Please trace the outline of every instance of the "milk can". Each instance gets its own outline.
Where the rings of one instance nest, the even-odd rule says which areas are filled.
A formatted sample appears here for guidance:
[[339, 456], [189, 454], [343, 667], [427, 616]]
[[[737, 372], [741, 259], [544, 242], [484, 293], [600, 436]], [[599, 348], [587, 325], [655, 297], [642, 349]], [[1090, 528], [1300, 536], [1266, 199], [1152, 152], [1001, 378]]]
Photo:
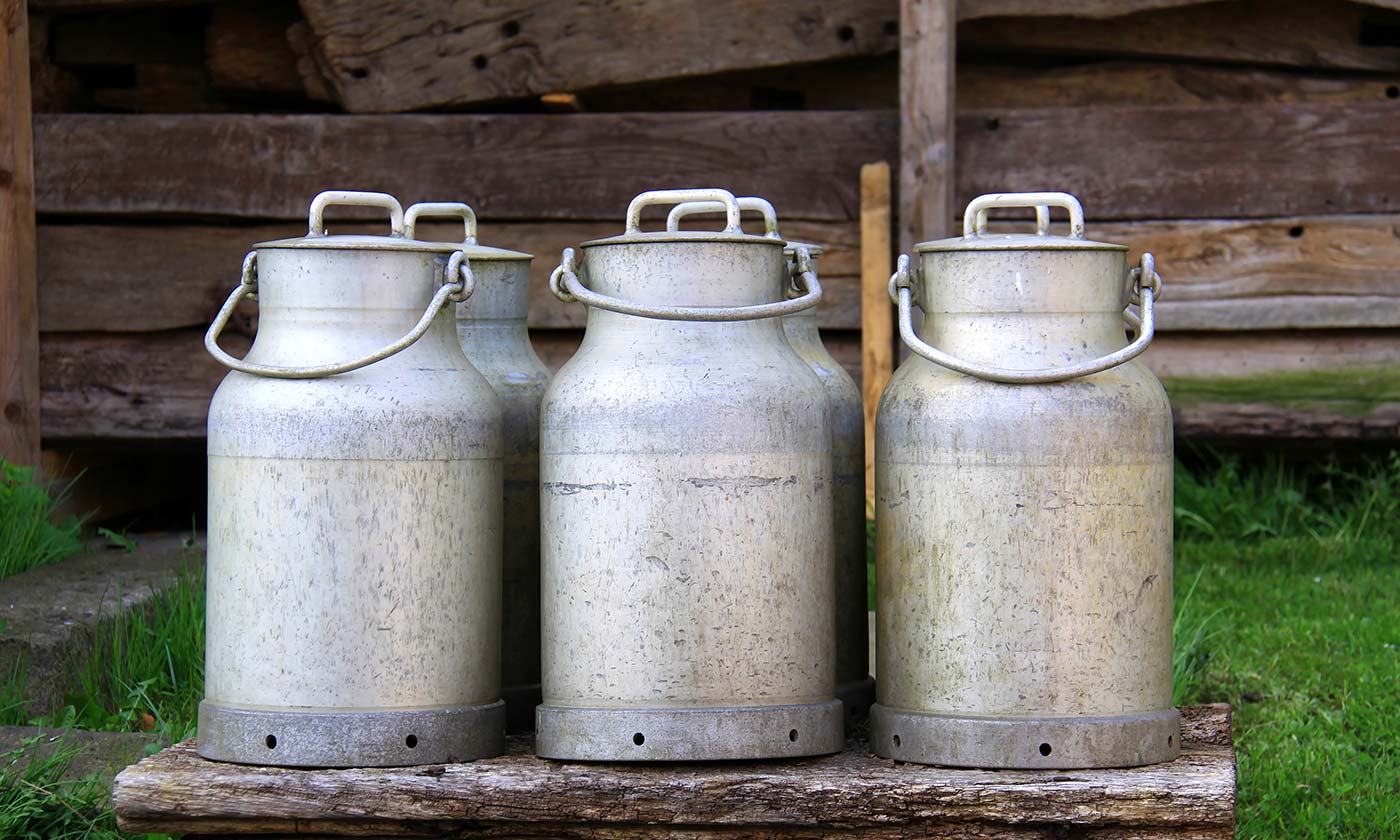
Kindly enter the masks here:
[[406, 210], [405, 235], [413, 240], [420, 218], [449, 217], [464, 220], [465, 236], [459, 247], [466, 255], [477, 283], [471, 298], [455, 305], [458, 337], [467, 359], [490, 383], [501, 402], [504, 418], [504, 447], [502, 692], [511, 729], [531, 729], [539, 699], [539, 406], [550, 374], [531, 347], [526, 324], [531, 258], [529, 254], [478, 244], [476, 215], [468, 205], [457, 203], [420, 203]]
[[[587, 331], [578, 353], [556, 374], [545, 395], [541, 420], [543, 704], [538, 710], [536, 751], [543, 757], [586, 760], [744, 759], [829, 753], [843, 746], [843, 710], [834, 696], [833, 646], [834, 559], [831, 535], [831, 448], [824, 387], [785, 341], [779, 317], [815, 305], [821, 292], [806, 253], [798, 253], [800, 297], [784, 300], [789, 280], [781, 241], [740, 231], [738, 202], [723, 189], [644, 192], [629, 205], [625, 234], [583, 244], [581, 261], [568, 249], [550, 281], [556, 295], [588, 305]], [[698, 200], [723, 201], [727, 215], [724, 231], [640, 231], [640, 214], [647, 206]]]
[[[207, 423], [209, 476], [206, 693], [199, 715], [199, 753], [216, 760], [291, 766], [385, 766], [436, 763], [497, 755], [503, 748], [505, 709], [500, 697], [501, 408], [490, 386], [462, 355], [449, 306], [472, 294], [472, 268], [462, 248], [407, 239], [402, 208], [391, 196], [375, 193], [327, 192], [312, 201], [307, 237], [258, 244], [245, 260], [243, 278], [210, 327], [205, 347], [232, 371], [214, 394]], [[374, 206], [391, 218], [390, 235], [326, 235], [322, 213], [331, 205]], [[256, 293], [261, 313], [256, 340], [244, 360], [229, 356], [216, 343], [236, 304]]]
[[[834, 537], [836, 561], [836, 693], [851, 713], [864, 715], [874, 699], [874, 680], [869, 676], [867, 540], [866, 536], [864, 407], [861, 391], [847, 372], [826, 350], [819, 333], [815, 306], [781, 318], [788, 343], [819, 377], [827, 390], [827, 413], [832, 432]], [[740, 210], [762, 213], [767, 237], [781, 239], [775, 210], [769, 201], [756, 197], [739, 197]], [[682, 219], [689, 214], [724, 212], [722, 203], [694, 202], [675, 206], [667, 217], [668, 230], [678, 230]], [[816, 245], [787, 241], [783, 250], [791, 266], [798, 248], [806, 248], [815, 266], [822, 249]]]
[[[919, 244], [917, 269], [902, 256], [890, 290], [899, 305], [900, 335], [914, 353], [891, 379], [878, 409], [876, 462], [878, 703], [872, 708], [871, 743], [881, 756], [923, 763], [990, 768], [1077, 768], [1143, 765], [1172, 759], [1179, 751], [1179, 716], [1172, 706], [1172, 426], [1168, 400], [1158, 380], [1135, 360], [1153, 338], [1153, 302], [1160, 286], [1150, 253], [1128, 269], [1125, 247], [1087, 240], [1080, 203], [1065, 193], [983, 195], [968, 204], [962, 237]], [[986, 213], [996, 207], [1035, 208], [1035, 234], [988, 234]], [[1051, 207], [1067, 209], [1071, 227], [1065, 237], [1049, 231]], [[912, 331], [910, 309], [915, 299], [927, 315], [920, 335]]]

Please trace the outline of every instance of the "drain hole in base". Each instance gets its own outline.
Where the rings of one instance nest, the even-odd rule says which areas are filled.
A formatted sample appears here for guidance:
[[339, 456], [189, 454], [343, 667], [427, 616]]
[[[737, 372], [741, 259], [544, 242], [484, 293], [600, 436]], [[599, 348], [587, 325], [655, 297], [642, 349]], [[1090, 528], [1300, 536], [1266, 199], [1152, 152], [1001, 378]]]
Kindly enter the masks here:
[[1039, 751], [1042, 756], [1049, 756], [1052, 752], [1052, 746], [1048, 743], [1042, 743], [1039, 747]]
[[416, 748], [418, 740], [415, 734], [410, 734], [406, 736], [405, 741], [406, 746], [411, 749]]
[[266, 747], [269, 749], [275, 749], [277, 745], [277, 739], [274, 735], [270, 734], [266, 736], [265, 741]]
[[796, 742], [798, 739], [798, 729], [791, 729], [788, 734], [789, 740], [792, 742]]
[[634, 744], [639, 746], [645, 744], [645, 737], [642, 733], [638, 732], [632, 736], [632, 740]]
[[901, 744], [901, 739], [897, 734], [893, 736], [892, 741], [894, 746], [898, 748]]
[[1174, 742], [1174, 737], [1170, 735], [1168, 737], [1168, 747], [1170, 748], [1173, 746]]

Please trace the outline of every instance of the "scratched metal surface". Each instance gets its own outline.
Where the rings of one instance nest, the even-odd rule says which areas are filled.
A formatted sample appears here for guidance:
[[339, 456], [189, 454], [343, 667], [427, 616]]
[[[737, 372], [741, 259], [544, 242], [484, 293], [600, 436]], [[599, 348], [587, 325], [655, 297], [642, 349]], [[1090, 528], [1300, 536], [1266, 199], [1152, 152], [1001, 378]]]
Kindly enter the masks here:
[[[817, 376], [788, 344], [779, 319], [727, 322], [662, 321], [591, 309], [583, 345], [548, 387], [542, 417], [543, 692], [546, 707], [594, 710], [600, 727], [631, 710], [755, 708], [809, 705], [820, 709], [821, 727], [840, 732], [840, 706], [828, 713], [834, 694], [834, 569], [831, 441], [825, 389]], [[701, 238], [584, 246], [583, 276], [594, 290], [631, 301], [696, 306], [755, 305], [783, 299], [787, 275], [781, 242], [755, 237], [707, 241]], [[781, 740], [790, 754], [802, 754], [783, 723]], [[717, 754], [734, 758], [733, 743], [715, 744]], [[540, 729], [541, 745], [563, 736]], [[688, 757], [708, 757], [702, 743]]]
[[[353, 372], [321, 379], [281, 380], [231, 372], [213, 397], [209, 417], [209, 518], [206, 701], [215, 709], [359, 714], [488, 706], [500, 698], [502, 415], [495, 392], [461, 354], [451, 313], [443, 311], [423, 339], [397, 355]], [[306, 365], [352, 357], [395, 339], [417, 320], [441, 282], [443, 255], [396, 250], [273, 248], [259, 250], [259, 330], [248, 358], [265, 364]], [[375, 739], [390, 739], [403, 749], [404, 732], [347, 725], [325, 731], [363, 740], [372, 760]], [[286, 749], [268, 754], [269, 762], [288, 760]], [[353, 762], [354, 743], [336, 753]], [[283, 733], [284, 744], [296, 744], [295, 733]]]
[[[920, 756], [877, 740], [896, 733], [884, 724], [872, 728], [876, 749], [902, 758], [952, 763], [957, 737], [1006, 745], [977, 756], [981, 766], [1123, 766], [1143, 757], [1136, 740], [1079, 738], [1076, 744], [1052, 744], [1036, 732], [1064, 718], [1103, 718], [1098, 727], [1137, 732], [1151, 718], [1151, 760], [1171, 758], [1179, 746], [1174, 716], [1152, 716], [1172, 708], [1172, 429], [1169, 403], [1159, 382], [1136, 360], [1088, 377], [1045, 385], [1005, 385], [961, 375], [914, 355], [896, 371], [878, 409], [876, 455], [878, 704], [885, 714], [923, 713], [961, 721], [931, 720]], [[950, 245], [925, 253], [917, 284], [927, 316], [920, 337], [937, 347], [973, 361], [1007, 368], [1036, 369], [1094, 358], [1123, 347], [1126, 265], [1123, 251], [1100, 247], [1074, 250], [1059, 236], [1054, 249], [959, 250]], [[1011, 742], [992, 731], [1006, 721], [1022, 722]], [[905, 742], [918, 724], [902, 717]]]
[[530, 262], [477, 260], [473, 262], [478, 288], [471, 298], [457, 306], [457, 332], [464, 354], [495, 390], [503, 410], [504, 462], [502, 648], [502, 686], [513, 720], [530, 724], [539, 700], [540, 667], [539, 440], [540, 405], [550, 374], [531, 347], [526, 323]]

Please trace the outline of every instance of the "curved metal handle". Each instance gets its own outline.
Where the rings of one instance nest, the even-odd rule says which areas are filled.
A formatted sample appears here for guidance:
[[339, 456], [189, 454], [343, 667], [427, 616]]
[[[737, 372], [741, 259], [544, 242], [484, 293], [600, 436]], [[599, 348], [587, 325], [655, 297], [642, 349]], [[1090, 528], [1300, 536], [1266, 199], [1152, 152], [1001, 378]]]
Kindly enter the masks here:
[[1116, 352], [1088, 361], [1064, 366], [1031, 370], [1013, 370], [970, 362], [948, 354], [924, 342], [915, 332], [912, 325], [912, 280], [908, 255], [899, 256], [897, 271], [890, 279], [889, 290], [898, 305], [899, 327], [901, 338], [912, 351], [930, 361], [949, 369], [985, 380], [1010, 384], [1039, 384], [1059, 382], [1100, 372], [1127, 362], [1145, 351], [1155, 335], [1154, 300], [1160, 289], [1160, 278], [1155, 271], [1155, 261], [1151, 253], [1143, 253], [1141, 265], [1130, 270], [1133, 292], [1132, 301], [1140, 303], [1141, 315], [1137, 317], [1125, 309], [1124, 320], [1138, 333], [1133, 342]]
[[416, 227], [418, 220], [424, 217], [449, 217], [462, 219], [465, 227], [462, 245], [477, 245], [477, 218], [473, 209], [465, 203], [453, 202], [421, 202], [411, 205], [406, 211], [403, 228], [406, 239], [416, 239]]
[[669, 205], [700, 201], [718, 202], [723, 204], [726, 214], [726, 233], [741, 233], [739, 204], [734, 195], [727, 190], [719, 189], [680, 189], [648, 191], [637, 195], [629, 204], [626, 217], [626, 233], [631, 234], [640, 233], [640, 215], [643, 208], [660, 204]]
[[[771, 203], [760, 197], [749, 196], [736, 198], [741, 213], [747, 211], [762, 213], [765, 237], [780, 240], [776, 211]], [[687, 215], [721, 212], [726, 210], [725, 204], [717, 201], [691, 201], [676, 205], [667, 216], [666, 229], [670, 232], [679, 231], [681, 219]]]
[[391, 235], [397, 237], [403, 237], [404, 221], [404, 212], [398, 200], [392, 196], [384, 193], [352, 191], [324, 191], [315, 196], [310, 206], [308, 221], [308, 237], [318, 237], [326, 235], [324, 224], [324, 213], [326, 208], [331, 205], [378, 207], [390, 211]]
[[228, 297], [207, 332], [204, 343], [207, 351], [220, 363], [236, 371], [270, 378], [293, 379], [312, 379], [353, 371], [390, 357], [408, 348], [425, 334], [442, 308], [450, 302], [459, 302], [469, 297], [474, 289], [474, 278], [465, 254], [457, 250], [449, 259], [443, 278], [458, 277], [457, 282], [445, 283], [438, 290], [413, 328], [399, 339], [367, 355], [346, 362], [316, 366], [286, 367], [251, 363], [231, 356], [218, 346], [218, 338], [241, 299], [255, 294], [257, 289], [256, 252], [251, 252], [245, 257], [241, 281]]
[[732, 307], [692, 307], [655, 305], [635, 303], [596, 293], [584, 286], [577, 276], [576, 254], [572, 248], [565, 249], [561, 263], [550, 275], [550, 288], [558, 298], [566, 302], [581, 301], [587, 306], [634, 316], [663, 320], [679, 320], [703, 322], [725, 322], [762, 319], [789, 315], [816, 305], [821, 300], [822, 290], [807, 249], [798, 247], [796, 259], [797, 271], [805, 288], [800, 297], [780, 302]]
[[1060, 207], [1066, 209], [1070, 216], [1070, 238], [1083, 239], [1085, 227], [1083, 209], [1078, 199], [1069, 194], [1061, 192], [1032, 192], [1028, 193], [1001, 193], [978, 196], [971, 201], [965, 210], [963, 220], [963, 237], [983, 236], [986, 231], [988, 210], [993, 208], [1022, 207], [1035, 208], [1038, 235], [1046, 235], [1050, 224], [1049, 207]]

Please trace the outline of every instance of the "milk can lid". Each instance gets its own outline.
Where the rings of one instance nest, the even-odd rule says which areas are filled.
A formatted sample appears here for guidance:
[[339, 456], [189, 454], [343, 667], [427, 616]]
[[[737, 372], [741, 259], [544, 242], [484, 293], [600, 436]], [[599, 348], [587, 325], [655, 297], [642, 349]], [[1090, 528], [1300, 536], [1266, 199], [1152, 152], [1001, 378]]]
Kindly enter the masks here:
[[[915, 252], [1034, 250], [1094, 250], [1127, 252], [1127, 246], [1086, 239], [1084, 235], [1084, 217], [1082, 207], [1076, 198], [1066, 193], [1045, 192], [1041, 193], [1002, 193], [979, 196], [969, 203], [963, 216], [963, 236], [917, 243], [914, 247]], [[1007, 207], [1033, 208], [1036, 216], [1036, 232], [992, 234], [987, 232], [987, 214], [990, 209]], [[1065, 208], [1070, 214], [1070, 230], [1068, 236], [1054, 235], [1049, 232], [1051, 207]]]
[[[462, 203], [420, 203], [410, 206], [405, 214], [396, 198], [382, 193], [331, 191], [317, 195], [310, 207], [307, 236], [257, 243], [256, 249], [284, 248], [289, 249], [378, 250], [440, 253], [463, 251], [469, 260], [531, 260], [532, 254], [478, 244], [476, 236], [476, 216], [471, 207]], [[375, 207], [389, 211], [391, 226], [387, 235], [350, 234], [328, 234], [325, 229], [324, 210], [331, 205]], [[459, 242], [417, 240], [415, 236], [418, 221], [426, 217], [444, 217], [461, 219], [465, 227], [463, 239]]]
[[[672, 242], [727, 242], [753, 244], [785, 244], [777, 234], [771, 204], [761, 199], [736, 197], [726, 190], [718, 189], [651, 190], [637, 195], [628, 206], [625, 231], [619, 235], [583, 242], [582, 248], [606, 245]], [[726, 226], [722, 231], [681, 229], [680, 220], [686, 215], [721, 212], [726, 213]], [[641, 231], [640, 211], [652, 205], [672, 205], [664, 231]], [[739, 225], [740, 209], [758, 209], [756, 202], [765, 206], [766, 233], [762, 235], [746, 234]]]

